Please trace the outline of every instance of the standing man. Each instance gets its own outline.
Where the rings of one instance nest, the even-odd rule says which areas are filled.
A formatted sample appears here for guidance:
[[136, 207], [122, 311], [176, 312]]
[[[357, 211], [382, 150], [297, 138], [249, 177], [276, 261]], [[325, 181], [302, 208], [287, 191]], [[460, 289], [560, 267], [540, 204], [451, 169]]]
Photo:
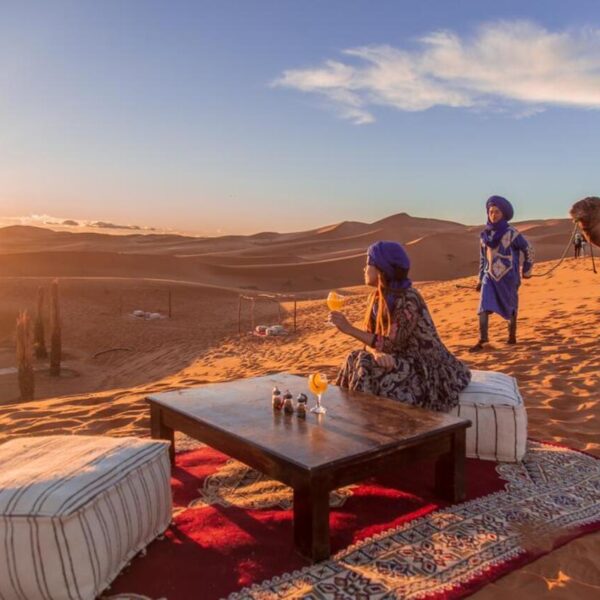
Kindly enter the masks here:
[[469, 351], [474, 352], [482, 351], [488, 343], [489, 313], [495, 313], [508, 321], [508, 344], [517, 344], [516, 334], [518, 307], [518, 289], [521, 283], [520, 268], [520, 253], [524, 255], [522, 270], [523, 279], [531, 277], [533, 262], [533, 249], [522, 234], [509, 224], [514, 215], [513, 207], [507, 199], [500, 196], [492, 196], [486, 201], [487, 224], [480, 236], [480, 261], [479, 282], [476, 289], [481, 292], [479, 315], [480, 336], [478, 341]]
[[579, 258], [581, 255], [583, 244], [583, 236], [578, 231], [574, 236], [573, 240], [574, 252], [574, 258]]

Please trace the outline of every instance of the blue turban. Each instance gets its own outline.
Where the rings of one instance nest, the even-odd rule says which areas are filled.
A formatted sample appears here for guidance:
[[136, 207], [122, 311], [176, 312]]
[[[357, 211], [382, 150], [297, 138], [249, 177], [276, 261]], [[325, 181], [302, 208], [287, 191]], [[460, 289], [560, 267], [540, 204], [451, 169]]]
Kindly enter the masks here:
[[514, 215], [514, 210], [510, 202], [505, 197], [494, 195], [489, 198], [486, 202], [486, 211], [489, 212], [489, 207], [494, 206], [500, 210], [502, 214], [502, 219], [496, 223], [492, 223], [488, 218], [486, 227], [480, 234], [481, 239], [486, 246], [493, 248], [497, 248], [503, 236], [509, 227], [508, 221], [512, 219]]
[[494, 195], [489, 198], [486, 203], [486, 210], [489, 211], [490, 206], [495, 206], [502, 212], [504, 220], [509, 221], [513, 218], [514, 214], [514, 210], [510, 202], [505, 198], [501, 196]]
[[374, 266], [384, 274], [387, 281], [386, 289], [390, 290], [386, 297], [387, 303], [390, 310], [393, 310], [395, 299], [395, 295], [393, 290], [406, 289], [410, 287], [412, 283], [407, 274], [410, 267], [410, 260], [402, 245], [396, 242], [388, 241], [380, 241], [373, 244], [369, 247], [367, 252], [368, 258], [368, 264]]

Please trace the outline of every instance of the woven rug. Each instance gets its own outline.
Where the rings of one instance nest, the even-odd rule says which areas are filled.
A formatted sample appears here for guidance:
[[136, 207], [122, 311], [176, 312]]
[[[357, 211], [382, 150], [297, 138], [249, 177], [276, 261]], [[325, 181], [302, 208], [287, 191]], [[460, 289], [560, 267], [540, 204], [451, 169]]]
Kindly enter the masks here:
[[324, 600], [415, 598], [431, 600], [464, 597], [493, 580], [583, 534], [600, 529], [600, 460], [577, 451], [531, 441], [524, 461], [518, 465], [467, 460], [468, 501], [448, 506], [433, 495], [433, 464], [420, 463], [387, 476], [338, 490], [330, 496], [332, 559], [312, 566], [295, 553], [292, 541], [291, 490], [206, 447], [179, 455], [173, 475], [174, 521], [162, 540], [156, 541], [122, 573], [105, 596], [114, 600], [139, 599], [195, 600], [227, 597], [231, 600], [252, 599], [304, 598]]

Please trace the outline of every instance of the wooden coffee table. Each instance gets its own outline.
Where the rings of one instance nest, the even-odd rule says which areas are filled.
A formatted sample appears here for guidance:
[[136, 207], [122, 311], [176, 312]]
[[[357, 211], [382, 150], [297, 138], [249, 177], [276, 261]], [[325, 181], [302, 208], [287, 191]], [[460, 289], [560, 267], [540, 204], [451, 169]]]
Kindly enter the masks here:
[[437, 458], [435, 477], [436, 492], [454, 503], [465, 498], [465, 432], [471, 421], [404, 405], [396, 401], [330, 386], [322, 400], [328, 414], [322, 415], [308, 414], [305, 420], [271, 409], [271, 390], [276, 384], [283, 392], [288, 388], [295, 396], [300, 392], [308, 392], [306, 378], [287, 374], [277, 374], [150, 395], [147, 399], [150, 405], [152, 437], [171, 441], [171, 459], [174, 460], [174, 431], [180, 431], [293, 488], [294, 524], [294, 541], [299, 552], [313, 561], [325, 560], [330, 556], [329, 531], [329, 492], [338, 488], [425, 458]]

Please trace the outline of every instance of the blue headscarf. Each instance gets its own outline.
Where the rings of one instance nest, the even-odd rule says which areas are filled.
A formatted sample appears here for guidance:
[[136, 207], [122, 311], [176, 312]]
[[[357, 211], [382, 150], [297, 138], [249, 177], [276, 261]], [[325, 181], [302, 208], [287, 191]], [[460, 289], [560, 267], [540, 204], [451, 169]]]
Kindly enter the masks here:
[[510, 202], [504, 197], [494, 195], [489, 198], [486, 203], [486, 212], [489, 212], [489, 207], [494, 206], [502, 212], [503, 218], [496, 223], [492, 223], [488, 216], [486, 228], [481, 232], [480, 236], [482, 240], [488, 247], [497, 248], [502, 237], [509, 227], [508, 221], [512, 219], [514, 215], [514, 210]]
[[380, 241], [373, 244], [369, 247], [367, 252], [368, 258], [368, 264], [374, 266], [384, 274], [387, 284], [385, 289], [390, 291], [386, 295], [386, 299], [390, 312], [393, 308], [395, 299], [395, 290], [408, 289], [412, 284], [411, 280], [406, 276], [410, 267], [410, 260], [402, 245], [396, 242], [388, 241]]

